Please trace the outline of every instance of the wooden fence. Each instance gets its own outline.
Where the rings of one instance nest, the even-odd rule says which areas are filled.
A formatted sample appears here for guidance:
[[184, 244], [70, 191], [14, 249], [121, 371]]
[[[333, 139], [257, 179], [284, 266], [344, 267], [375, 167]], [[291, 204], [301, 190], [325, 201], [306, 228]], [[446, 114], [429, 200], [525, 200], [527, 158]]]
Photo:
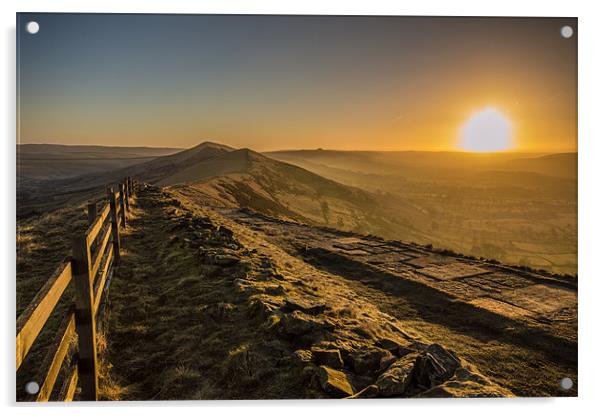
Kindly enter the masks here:
[[[73, 237], [73, 255], [62, 262], [17, 320], [16, 337], [16, 369], [19, 369], [52, 312], [63, 296], [69, 284], [73, 281], [75, 297], [60, 325], [46, 357], [39, 368], [42, 378], [38, 393], [31, 397], [38, 401], [48, 401], [54, 389], [56, 381], [67, 356], [72, 356], [70, 366], [66, 368], [67, 375], [58, 393], [59, 400], [69, 401], [73, 399], [78, 383], [81, 388], [79, 399], [84, 400], [98, 400], [98, 378], [96, 332], [96, 321], [107, 280], [112, 272], [112, 267], [118, 263], [120, 258], [120, 228], [125, 229], [131, 200], [138, 188], [138, 182], [128, 177], [119, 184], [117, 192], [112, 188], [107, 189], [107, 201], [98, 208], [96, 203], [88, 203], [88, 227], [86, 231]], [[77, 345], [72, 348], [74, 336], [77, 332]]]

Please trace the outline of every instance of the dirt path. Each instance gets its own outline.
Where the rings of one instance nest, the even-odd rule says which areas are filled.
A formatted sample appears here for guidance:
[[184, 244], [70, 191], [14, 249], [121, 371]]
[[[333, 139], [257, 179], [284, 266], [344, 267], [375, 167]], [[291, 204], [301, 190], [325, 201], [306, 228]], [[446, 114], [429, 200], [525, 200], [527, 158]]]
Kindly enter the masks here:
[[[140, 191], [134, 212], [135, 216], [129, 223], [130, 229], [121, 263], [112, 282], [107, 330], [107, 349], [103, 354], [105, 365], [111, 367], [102, 387], [105, 399], [154, 400], [185, 399], [298, 398], [303, 390], [287, 371], [274, 371], [286, 347], [264, 335], [260, 325], [262, 321], [253, 318], [248, 297], [232, 282], [241, 277], [250, 278], [255, 271], [252, 257], [248, 263], [237, 263], [227, 267], [203, 265], [199, 260], [198, 244], [191, 241], [195, 236], [192, 229], [202, 230], [212, 235], [207, 245], [219, 246], [234, 243], [227, 232], [221, 231], [209, 222], [198, 220], [191, 226], [191, 220], [172, 198], [154, 189]], [[270, 378], [270, 382], [260, 382], [265, 378]]]

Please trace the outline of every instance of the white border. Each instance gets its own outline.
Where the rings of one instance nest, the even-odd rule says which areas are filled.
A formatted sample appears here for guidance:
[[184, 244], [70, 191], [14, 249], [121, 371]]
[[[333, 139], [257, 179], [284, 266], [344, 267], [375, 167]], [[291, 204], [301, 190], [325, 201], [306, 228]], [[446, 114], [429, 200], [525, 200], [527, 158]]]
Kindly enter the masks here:
[[[88, 413], [99, 414], [111, 409], [149, 414], [163, 414], [170, 405], [179, 413], [217, 412], [255, 414], [275, 413], [288, 415], [340, 411], [346, 414], [363, 414], [367, 411], [392, 412], [487, 414], [533, 412], [552, 414], [567, 414], [586, 413], [600, 408], [602, 361], [600, 357], [601, 340], [599, 319], [602, 290], [602, 265], [598, 260], [601, 250], [601, 197], [602, 133], [600, 111], [602, 67], [600, 51], [602, 24], [599, 2], [567, 0], [563, 1], [542, 1], [508, 0], [495, 2], [462, 0], [444, 1], [417, 0], [413, 2], [370, 0], [300, 1], [257, 0], [253, 1], [133, 0], [110, 0], [91, 2], [55, 0], [41, 1], [2, 2], [3, 48], [2, 78], [4, 95], [1, 101], [2, 126], [6, 129], [2, 148], [2, 170], [4, 196], [2, 200], [0, 256], [4, 271], [1, 280], [3, 323], [1, 332], [0, 399], [9, 412], [80, 413], [83, 409]], [[155, 404], [151, 403], [102, 404], [94, 406], [80, 404], [69, 407], [53, 404], [41, 408], [14, 405], [14, 342], [15, 186], [15, 15], [16, 11], [45, 12], [129, 12], [162, 13], [301, 14], [477, 15], [486, 16], [558, 16], [579, 18], [579, 286], [579, 398], [565, 399], [466, 400], [356, 401], [352, 402], [294, 401], [216, 402], [193, 403], [187, 402]]]

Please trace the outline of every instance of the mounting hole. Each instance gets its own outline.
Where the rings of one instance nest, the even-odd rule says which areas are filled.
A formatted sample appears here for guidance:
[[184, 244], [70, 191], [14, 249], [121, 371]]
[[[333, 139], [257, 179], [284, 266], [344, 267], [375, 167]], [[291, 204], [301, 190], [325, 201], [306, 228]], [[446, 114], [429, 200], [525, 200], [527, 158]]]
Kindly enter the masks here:
[[568, 26], [563, 26], [560, 31], [562, 37], [567, 39], [572, 37], [574, 32], [572, 27], [567, 25]]
[[25, 389], [26, 393], [31, 394], [29, 395], [34, 395], [38, 393], [40, 389], [40, 387], [38, 383], [34, 381], [30, 381], [25, 385]]
[[560, 380], [560, 388], [566, 391], [570, 390], [573, 386], [573, 381], [569, 378], [568, 377]]
[[37, 34], [40, 28], [39, 24], [35, 21], [31, 21], [26, 24], [26, 31], [31, 34]]

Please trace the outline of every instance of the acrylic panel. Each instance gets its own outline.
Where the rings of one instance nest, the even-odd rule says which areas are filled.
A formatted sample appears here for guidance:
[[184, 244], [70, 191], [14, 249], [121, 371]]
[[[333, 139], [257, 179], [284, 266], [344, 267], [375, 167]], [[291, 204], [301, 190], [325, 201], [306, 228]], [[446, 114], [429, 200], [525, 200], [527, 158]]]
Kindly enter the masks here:
[[17, 120], [16, 397], [17, 401], [292, 399], [577, 396], [577, 19], [571, 18], [21, 13], [17, 15]]

